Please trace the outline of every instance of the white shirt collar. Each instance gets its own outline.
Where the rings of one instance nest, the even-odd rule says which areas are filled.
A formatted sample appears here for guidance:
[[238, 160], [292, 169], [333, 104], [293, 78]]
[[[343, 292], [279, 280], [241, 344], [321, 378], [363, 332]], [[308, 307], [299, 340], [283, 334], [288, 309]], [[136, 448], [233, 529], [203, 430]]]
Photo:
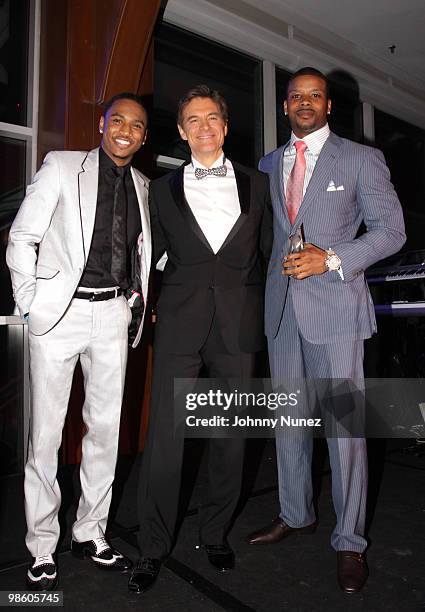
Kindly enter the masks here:
[[315, 155], [319, 155], [322, 148], [328, 137], [329, 137], [330, 131], [329, 125], [326, 123], [323, 127], [317, 130], [306, 136], [302, 139], [298, 138], [292, 131], [290, 142], [289, 149], [292, 149], [295, 141], [299, 140], [303, 140], [306, 144], [309, 152]]
[[[224, 153], [221, 153], [220, 155], [210, 167], [211, 168], [213, 168], [218, 167], [223, 165], [225, 161], [225, 157]], [[191, 161], [193, 168], [196, 168], [209, 169], [200, 162], [192, 155], [191, 157]]]

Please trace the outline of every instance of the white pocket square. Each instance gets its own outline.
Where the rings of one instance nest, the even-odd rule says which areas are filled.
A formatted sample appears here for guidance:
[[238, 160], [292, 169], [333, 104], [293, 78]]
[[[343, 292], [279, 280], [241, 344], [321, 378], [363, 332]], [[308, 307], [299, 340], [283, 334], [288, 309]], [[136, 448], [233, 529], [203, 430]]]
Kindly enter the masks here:
[[344, 185], [336, 186], [333, 180], [331, 180], [328, 185], [327, 190], [328, 192], [339, 191], [344, 191]]

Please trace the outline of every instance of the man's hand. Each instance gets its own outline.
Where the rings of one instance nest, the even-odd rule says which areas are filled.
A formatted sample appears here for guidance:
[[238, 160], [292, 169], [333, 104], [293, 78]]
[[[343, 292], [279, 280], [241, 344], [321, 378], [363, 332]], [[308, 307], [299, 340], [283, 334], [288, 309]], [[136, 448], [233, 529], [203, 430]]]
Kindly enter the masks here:
[[128, 302], [130, 306], [132, 313], [132, 319], [129, 325], [128, 330], [128, 343], [131, 348], [137, 335], [141, 320], [143, 316], [144, 308], [144, 301], [142, 297], [139, 292], [129, 289], [127, 289], [125, 295]]
[[307, 243], [301, 252], [287, 255], [282, 262], [283, 266], [282, 273], [284, 275], [291, 276], [297, 280], [301, 280], [314, 275], [320, 275], [327, 271], [327, 268], [325, 262], [327, 255], [326, 251], [319, 248], [311, 244]]

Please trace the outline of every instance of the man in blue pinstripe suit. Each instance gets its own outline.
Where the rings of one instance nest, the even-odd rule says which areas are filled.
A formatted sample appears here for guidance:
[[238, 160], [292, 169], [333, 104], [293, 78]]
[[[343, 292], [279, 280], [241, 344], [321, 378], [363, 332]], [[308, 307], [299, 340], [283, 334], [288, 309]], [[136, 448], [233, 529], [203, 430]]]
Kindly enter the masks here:
[[[275, 384], [290, 379], [353, 379], [358, 389], [363, 387], [363, 341], [376, 331], [374, 308], [364, 276], [366, 268], [400, 249], [405, 240], [402, 210], [381, 152], [339, 137], [330, 131], [327, 122], [331, 107], [326, 76], [313, 68], [302, 68], [289, 81], [284, 110], [293, 131], [289, 143], [262, 158], [259, 169], [269, 174], [274, 215], [274, 241], [266, 288], [266, 325], [272, 378]], [[337, 554], [338, 582], [345, 592], [358, 592], [367, 580], [368, 570], [364, 553], [367, 544], [364, 535], [367, 482], [367, 461], [365, 438], [336, 437], [327, 439], [332, 473], [332, 492], [337, 522], [330, 541]], [[279, 481], [280, 515], [272, 523], [248, 537], [251, 544], [265, 544], [277, 542], [290, 535], [313, 532], [316, 528], [311, 479], [312, 438], [286, 434], [276, 439]], [[306, 242], [304, 250], [287, 256], [289, 237], [302, 224]], [[293, 202], [298, 179], [299, 202], [294, 207]], [[357, 232], [362, 221], [368, 230], [358, 237]], [[300, 147], [302, 164], [296, 171]]]

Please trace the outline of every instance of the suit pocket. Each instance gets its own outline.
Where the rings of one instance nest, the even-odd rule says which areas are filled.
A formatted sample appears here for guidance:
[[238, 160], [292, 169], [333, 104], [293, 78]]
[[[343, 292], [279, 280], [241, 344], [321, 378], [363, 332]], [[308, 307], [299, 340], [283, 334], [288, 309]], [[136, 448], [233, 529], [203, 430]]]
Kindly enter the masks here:
[[37, 266], [36, 275], [36, 279], [49, 280], [54, 278], [61, 272], [55, 268], [47, 266], [43, 264], [38, 264]]

